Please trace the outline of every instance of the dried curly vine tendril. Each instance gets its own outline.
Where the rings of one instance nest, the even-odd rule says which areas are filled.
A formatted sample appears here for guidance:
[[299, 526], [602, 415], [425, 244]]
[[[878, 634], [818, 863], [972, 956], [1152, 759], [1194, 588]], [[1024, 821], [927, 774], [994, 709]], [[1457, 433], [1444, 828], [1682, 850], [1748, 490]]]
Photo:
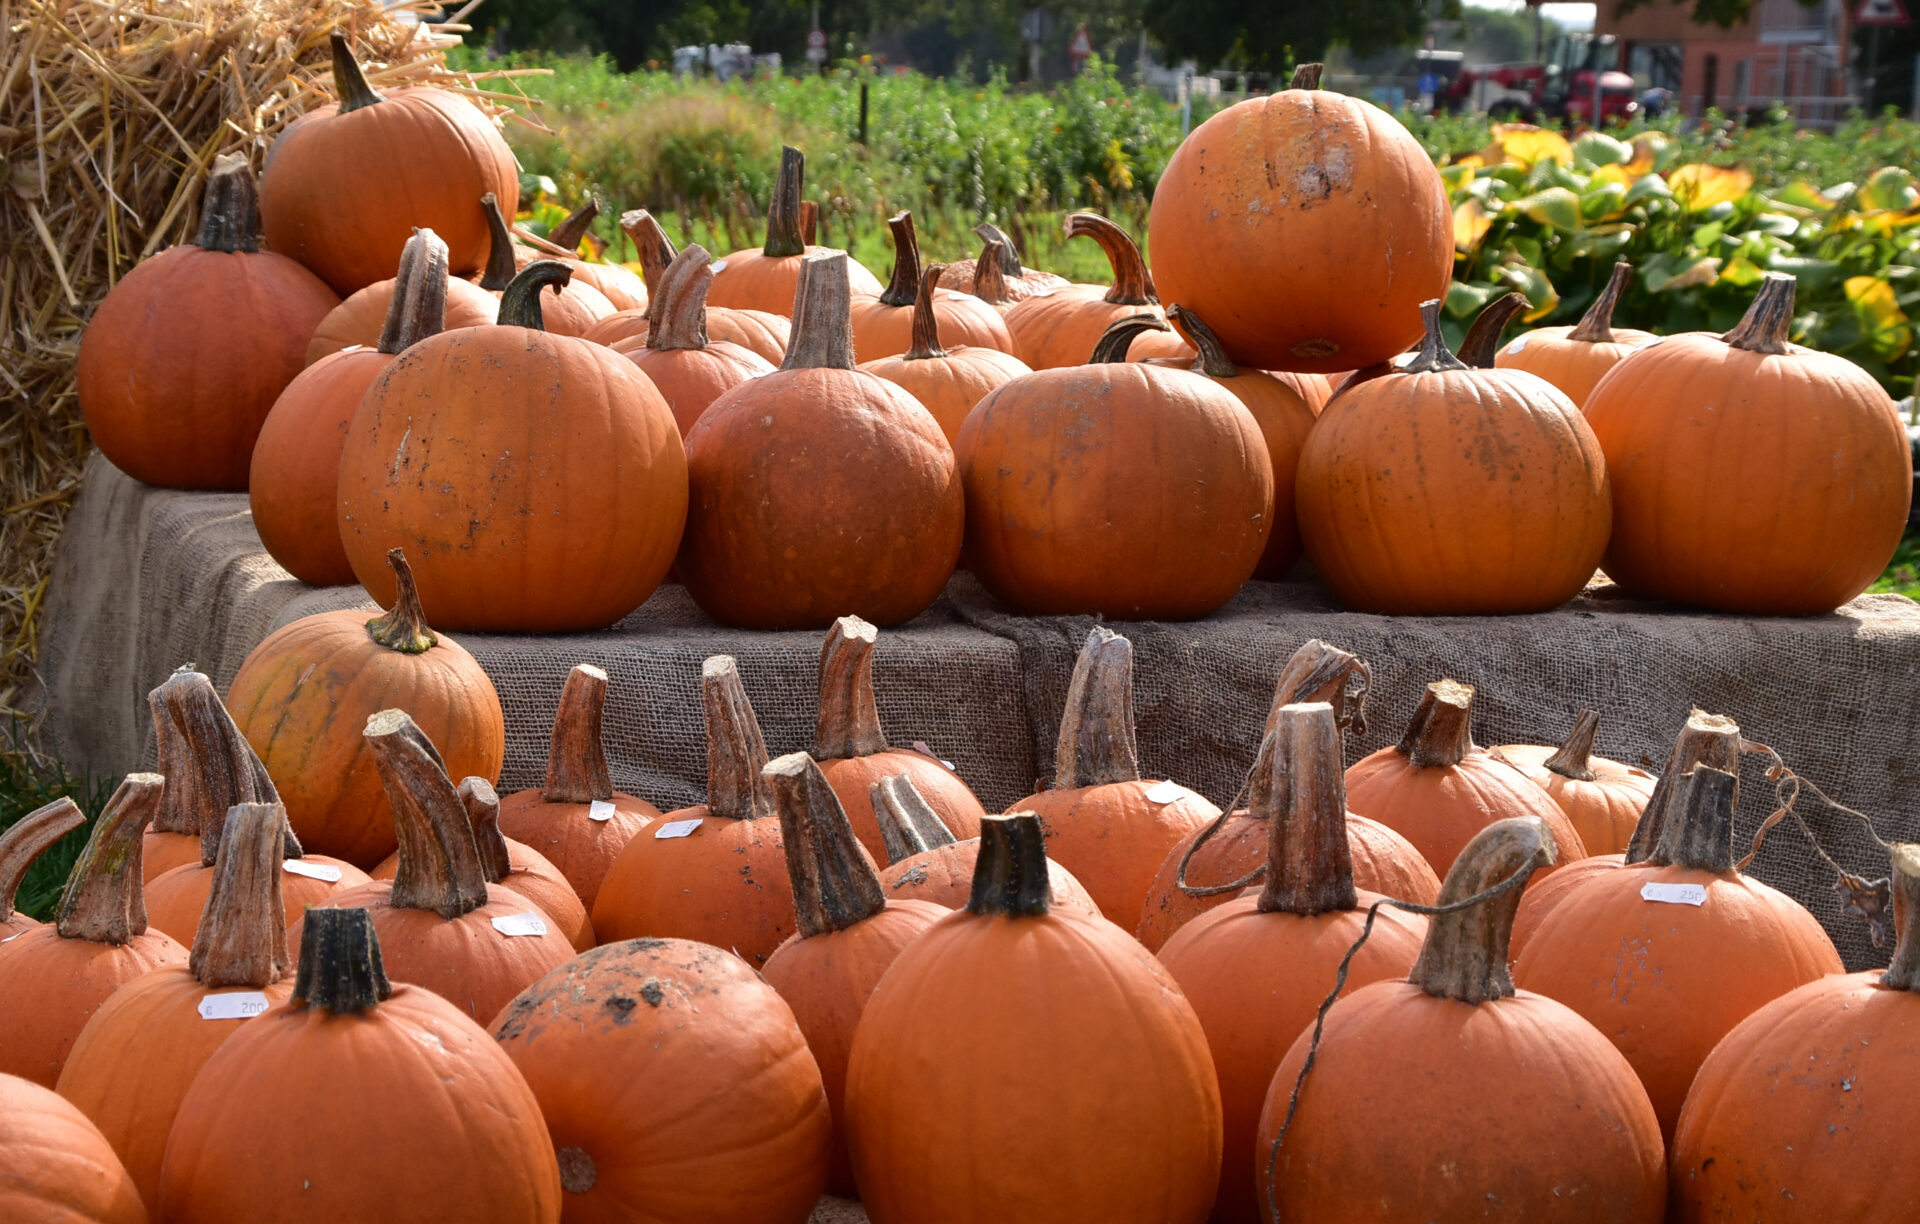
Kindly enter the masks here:
[[1840, 899], [1842, 915], [1865, 920], [1873, 947], [1884, 947], [1891, 908], [1891, 887], [1889, 878], [1871, 879], [1848, 872], [1828, 853], [1796, 807], [1804, 787], [1831, 808], [1856, 819], [1872, 844], [1891, 855], [1893, 847], [1878, 836], [1868, 816], [1831, 798], [1815, 784], [1798, 776], [1770, 746], [1742, 738], [1740, 751], [1764, 756], [1769, 762], [1766, 777], [1776, 784], [1776, 808], [1755, 831], [1748, 854], [1735, 865], [1742, 872], [1755, 860], [1770, 830], [1789, 816], [1816, 853], [1837, 876], [1833, 888]]

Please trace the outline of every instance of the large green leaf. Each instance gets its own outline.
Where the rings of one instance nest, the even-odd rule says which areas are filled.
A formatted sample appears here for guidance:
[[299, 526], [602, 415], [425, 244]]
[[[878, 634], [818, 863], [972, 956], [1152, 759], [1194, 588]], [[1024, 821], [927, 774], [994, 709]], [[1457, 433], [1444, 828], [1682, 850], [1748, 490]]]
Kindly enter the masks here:
[[1598, 131], [1588, 131], [1572, 142], [1572, 152], [1575, 165], [1590, 169], [1608, 165], [1620, 165], [1629, 162], [1634, 156], [1634, 147]]
[[1914, 175], [1904, 168], [1888, 166], [1875, 171], [1859, 190], [1858, 201], [1860, 208], [1868, 210], [1885, 210], [1908, 209], [1920, 204], [1920, 190], [1915, 187]]
[[1566, 187], [1553, 187], [1512, 201], [1510, 206], [1535, 221], [1560, 231], [1574, 231], [1582, 227], [1581, 199]]

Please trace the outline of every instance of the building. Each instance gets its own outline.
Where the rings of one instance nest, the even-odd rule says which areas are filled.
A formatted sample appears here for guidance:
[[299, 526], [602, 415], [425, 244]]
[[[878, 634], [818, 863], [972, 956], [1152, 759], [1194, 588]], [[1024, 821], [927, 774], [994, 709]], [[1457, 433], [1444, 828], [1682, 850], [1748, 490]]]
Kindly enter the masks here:
[[1847, 0], [1825, 0], [1811, 7], [1794, 0], [1757, 0], [1745, 22], [1730, 29], [1691, 21], [1692, 4], [1653, 0], [1620, 15], [1604, 0], [1597, 6], [1596, 33], [1617, 35], [1624, 51], [1623, 65], [1643, 88], [1669, 90], [1682, 112], [1695, 117], [1712, 107], [1733, 115], [1761, 111], [1777, 102], [1787, 105], [1805, 126], [1830, 126], [1855, 106], [1845, 69]]

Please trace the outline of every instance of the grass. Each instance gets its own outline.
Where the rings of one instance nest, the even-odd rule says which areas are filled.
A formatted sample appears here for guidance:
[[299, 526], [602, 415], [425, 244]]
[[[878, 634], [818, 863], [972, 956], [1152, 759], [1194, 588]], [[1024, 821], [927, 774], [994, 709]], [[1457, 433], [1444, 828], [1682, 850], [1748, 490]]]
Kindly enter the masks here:
[[29, 869], [15, 898], [14, 909], [38, 920], [50, 920], [70, 872], [90, 832], [92, 821], [111, 795], [112, 785], [76, 779], [61, 765], [32, 758], [17, 742], [14, 751], [0, 756], [0, 834], [35, 809], [69, 796], [87, 813], [89, 824], [73, 831], [43, 854]]
[[1886, 571], [1868, 590], [1873, 593], [1895, 593], [1920, 601], [1920, 527], [1910, 526]]

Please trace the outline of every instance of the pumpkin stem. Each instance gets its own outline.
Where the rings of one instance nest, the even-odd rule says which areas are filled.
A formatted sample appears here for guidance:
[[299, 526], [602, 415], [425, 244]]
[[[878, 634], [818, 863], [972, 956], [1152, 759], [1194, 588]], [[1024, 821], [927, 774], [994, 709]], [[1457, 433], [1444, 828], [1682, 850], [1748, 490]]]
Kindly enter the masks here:
[[848, 276], [848, 255], [843, 251], [820, 250], [803, 256], [795, 296], [791, 342], [781, 366], [782, 370], [811, 369], [854, 369], [856, 365], [851, 317], [851, 297]]
[[485, 872], [469, 817], [438, 751], [404, 711], [389, 708], [368, 717], [363, 735], [392, 808], [398, 845], [398, 864], [389, 901], [396, 908], [432, 910], [448, 921], [487, 904]]
[[1064, 229], [1066, 239], [1092, 237], [1104, 250], [1114, 274], [1114, 284], [1103, 299], [1110, 304], [1136, 306], [1158, 305], [1158, 300], [1150, 274], [1134, 240], [1119, 226], [1107, 218], [1094, 213], [1078, 212], [1067, 216]]
[[914, 854], [955, 843], [957, 839], [923, 797], [907, 774], [898, 774], [881, 779], [869, 785], [869, 795], [890, 863], [895, 863]]
[[1896, 935], [1896, 944], [1891, 963], [1881, 982], [1889, 988], [1920, 992], [1920, 844], [1897, 844], [1891, 847], [1892, 869], [1892, 905]]
[[1628, 864], [1647, 860], [1659, 844], [1669, 812], [1679, 801], [1688, 774], [1701, 764], [1738, 776], [1741, 735], [1738, 726], [1731, 719], [1693, 709], [1676, 738], [1667, 763], [1641, 816], [1624, 856]]
[[836, 619], [823, 645], [819, 669], [819, 704], [812, 752], [815, 759], [826, 760], [860, 757], [887, 751], [889, 745], [880, 721], [872, 680], [872, 661], [878, 629], [861, 618], [850, 616]]
[[1215, 379], [1229, 379], [1239, 376], [1240, 370], [1228, 355], [1216, 334], [1193, 312], [1175, 303], [1167, 308], [1167, 317], [1174, 326], [1195, 349], [1197, 356], [1191, 370]]
[[385, 97], [374, 90], [368, 81], [361, 66], [352, 53], [346, 33], [336, 29], [329, 35], [332, 59], [332, 73], [335, 91], [340, 100], [337, 113], [344, 114], [386, 101]]
[[1577, 324], [1568, 334], [1568, 340], [1592, 343], [1611, 343], [1615, 340], [1611, 327], [1612, 318], [1620, 298], [1633, 278], [1634, 270], [1631, 264], [1623, 260], [1613, 266], [1608, 282]]
[[914, 302], [911, 320], [911, 347], [902, 355], [905, 360], [942, 358], [948, 355], [940, 343], [938, 318], [934, 308], [935, 294], [946, 265], [935, 264], [928, 267], [923, 274]]
[[1449, 767], [1459, 764], [1474, 747], [1471, 737], [1471, 713], [1475, 691], [1472, 686], [1448, 679], [1430, 683], [1397, 748], [1415, 767]]
[[1129, 640], [1098, 624], [1091, 631], [1075, 664], [1065, 703], [1056, 750], [1055, 789], [1063, 790], [1140, 780], [1132, 703], [1132, 647]]
[[[163, 754], [168, 769], [167, 786], [179, 806], [169, 818], [200, 837], [202, 866], [212, 867], [217, 861], [226, 812], [239, 803], [279, 803], [280, 797], [263, 764], [227, 710], [209, 679], [199, 672], [178, 671], [149, 695], [157, 722], [164, 712], [172, 741]], [[299, 857], [300, 848], [289, 827], [283, 832], [286, 857]]]
[[243, 156], [229, 154], [218, 156], [208, 178], [203, 198], [203, 218], [193, 244], [205, 250], [227, 253], [253, 253], [259, 250], [257, 237], [260, 227], [257, 186], [251, 166]]
[[735, 658], [718, 654], [703, 661], [702, 684], [707, 743], [708, 812], [716, 817], [743, 820], [763, 818], [775, 814], [772, 790], [762, 772], [769, 759], [760, 727], [741, 680]]
[[804, 199], [799, 205], [799, 228], [802, 243], [808, 247], [814, 247], [820, 212], [818, 202]]
[[1470, 368], [1489, 369], [1494, 367], [1501, 336], [1509, 323], [1529, 305], [1528, 300], [1520, 293], [1510, 293], [1485, 306], [1470, 326], [1457, 355], [1458, 359]]
[[778, 810], [786, 859], [792, 884], [799, 936], [806, 938], [843, 930], [880, 913], [886, 906], [885, 892], [873, 861], [857, 839], [841, 803], [812, 757], [802, 751], [774, 759], [762, 771], [770, 784]]
[[144, 831], [158, 809], [165, 782], [161, 775], [150, 773], [128, 774], [98, 816], [90, 837], [70, 873], [57, 913], [57, 927], [60, 937], [122, 946], [147, 930], [142, 868]]
[[557, 804], [581, 804], [610, 799], [614, 793], [603, 745], [603, 715], [608, 685], [607, 672], [596, 666], [584, 663], [575, 665], [564, 684], [552, 728], [543, 800]]
[[882, 304], [897, 308], [915, 305], [921, 282], [921, 257], [911, 211], [903, 210], [889, 218], [888, 224], [894, 240], [895, 258], [888, 286], [878, 299]]
[[1302, 90], [1319, 90], [1324, 65], [1320, 63], [1304, 63], [1297, 66], [1288, 88]]
[[551, 244], [577, 254], [578, 249], [593, 222], [598, 217], [600, 209], [598, 200], [590, 193], [585, 203], [571, 213], [548, 232], [547, 241]]
[[662, 276], [676, 257], [676, 249], [664, 229], [648, 210], [641, 209], [624, 212], [620, 219], [620, 226], [635, 246], [643, 271], [643, 277], [651, 291], [657, 293], [663, 286]]
[[281, 979], [287, 967], [288, 953], [280, 876], [282, 857], [280, 831], [288, 819], [280, 803], [239, 803], [227, 810], [209, 894], [192, 946], [189, 968], [196, 980], [207, 989], [240, 986], [261, 989]]
[[530, 263], [516, 274], [502, 294], [498, 318], [499, 325], [516, 326], [536, 331], [545, 331], [540, 301], [540, 292], [551, 285], [558, 291], [570, 283], [572, 272], [566, 263], [558, 260], [542, 259]]
[[1729, 876], [1735, 871], [1732, 847], [1736, 778], [1734, 774], [1702, 763], [1686, 775], [1679, 809], [1668, 812], [1656, 849], [1645, 861], [1654, 866], [1670, 865]]
[[13, 917], [18, 889], [31, 865], [44, 853], [69, 833], [85, 824], [85, 815], [71, 798], [62, 797], [27, 814], [0, 835], [0, 923]]
[[1414, 360], [1401, 368], [1402, 372], [1411, 374], [1463, 370], [1471, 367], [1461, 361], [1447, 348], [1440, 324], [1441, 301], [1434, 299], [1421, 304], [1420, 308], [1425, 331]]
[[982, 819], [979, 849], [975, 865], [967, 911], [974, 914], [1013, 917], [1043, 916], [1050, 911], [1051, 882], [1040, 816], [1031, 812], [1015, 812], [1004, 815], [988, 815]]
[[332, 1013], [365, 1012], [391, 996], [394, 990], [385, 973], [379, 942], [369, 911], [363, 908], [337, 908], [313, 907], [305, 912], [295, 985], [289, 1004], [294, 1007], [316, 1007]]
[[429, 228], [416, 228], [404, 247], [388, 313], [378, 344], [378, 352], [396, 356], [412, 345], [443, 330], [448, 277], [449, 252], [445, 243]]
[[515, 246], [509, 225], [501, 210], [496, 196], [489, 191], [482, 196], [480, 202], [490, 235], [489, 256], [478, 286], [494, 293], [501, 293], [511, 284], [516, 272]]
[[472, 831], [483, 878], [489, 883], [502, 883], [512, 871], [511, 856], [505, 837], [498, 828], [499, 798], [493, 786], [483, 777], [471, 776], [462, 780], [456, 791]]
[[420, 654], [437, 646], [438, 638], [426, 623], [413, 574], [401, 548], [395, 547], [388, 551], [387, 558], [395, 574], [396, 594], [394, 604], [387, 612], [366, 622], [366, 628], [374, 641], [385, 648], [407, 654]]
[[1582, 709], [1574, 728], [1555, 753], [1546, 760], [1545, 767], [1558, 775], [1580, 781], [1594, 781], [1597, 776], [1590, 763], [1599, 721], [1598, 713], [1590, 709]]
[[997, 226], [987, 222], [982, 222], [974, 227], [973, 232], [982, 239], [984, 244], [979, 263], [994, 262], [1004, 276], [1018, 279], [1025, 275], [1026, 270], [1023, 266], [1014, 240]]
[[1255, 772], [1264, 795], [1249, 797], [1249, 815], [1270, 822], [1266, 880], [1256, 906], [1262, 912], [1285, 912], [1305, 916], [1355, 908], [1357, 903], [1346, 825], [1344, 776], [1339, 727], [1329, 703], [1291, 704], [1276, 712], [1276, 727], [1263, 744]]
[[1789, 341], [1796, 291], [1796, 278], [1787, 273], [1767, 272], [1746, 314], [1739, 324], [1721, 337], [1731, 347], [1767, 355], [1785, 355], [1791, 350]]
[[1142, 312], [1115, 321], [1103, 331], [1088, 360], [1088, 364], [1125, 363], [1131, 342], [1139, 334], [1150, 331], [1165, 332], [1172, 330], [1163, 318], [1153, 312]]
[[1279, 711], [1288, 704], [1323, 702], [1332, 706], [1336, 723], [1343, 729], [1350, 727], [1355, 735], [1366, 734], [1366, 705], [1370, 693], [1371, 669], [1367, 663], [1352, 653], [1311, 638], [1298, 648], [1283, 667], [1276, 682], [1275, 694], [1263, 735], [1271, 735], [1277, 723]]
[[988, 303], [997, 306], [1006, 304], [1012, 300], [1006, 283], [1007, 277], [999, 253], [1011, 248], [997, 241], [990, 241], [986, 250], [975, 263], [975, 272], [972, 291], [975, 296]]
[[1481, 831], [1464, 848], [1447, 874], [1434, 906], [1445, 909], [1506, 884], [1503, 892], [1468, 908], [1432, 915], [1423, 948], [1408, 979], [1431, 995], [1478, 1004], [1515, 995], [1509, 964], [1510, 931], [1526, 882], [1535, 870], [1553, 865], [1558, 851], [1549, 827], [1534, 816], [1499, 820]]
[[784, 146], [779, 170], [769, 205], [766, 240], [763, 246], [763, 254], [770, 258], [784, 258], [805, 254], [806, 243], [801, 230], [801, 200], [804, 184], [804, 155], [793, 146]]
[[665, 273], [663, 283], [650, 299], [651, 317], [646, 342], [648, 348], [658, 350], [704, 350], [709, 344], [707, 300], [713, 278], [710, 253], [703, 247], [695, 243], [682, 250]]

